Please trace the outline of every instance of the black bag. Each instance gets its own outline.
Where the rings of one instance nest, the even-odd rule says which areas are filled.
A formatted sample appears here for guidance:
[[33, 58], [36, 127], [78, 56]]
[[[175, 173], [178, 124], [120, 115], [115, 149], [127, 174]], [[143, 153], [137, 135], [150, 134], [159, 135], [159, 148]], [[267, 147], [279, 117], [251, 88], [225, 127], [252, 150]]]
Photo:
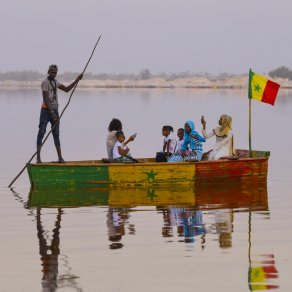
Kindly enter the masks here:
[[156, 155], [156, 162], [167, 162], [166, 155], [166, 153], [162, 152], [157, 152]]

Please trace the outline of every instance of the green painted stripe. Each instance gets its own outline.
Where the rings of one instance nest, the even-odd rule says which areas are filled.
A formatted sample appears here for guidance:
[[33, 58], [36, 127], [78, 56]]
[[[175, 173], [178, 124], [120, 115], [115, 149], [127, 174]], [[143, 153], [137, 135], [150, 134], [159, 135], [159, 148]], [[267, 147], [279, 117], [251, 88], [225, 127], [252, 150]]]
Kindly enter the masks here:
[[252, 98], [252, 85], [251, 85], [254, 74], [255, 73], [251, 71], [251, 70], [250, 68], [249, 75], [249, 87], [248, 88], [249, 96], [247, 97]]
[[49, 186], [54, 187], [58, 186], [67, 187], [75, 187], [93, 185], [100, 185], [107, 184], [109, 180], [109, 174], [107, 165], [103, 166], [73, 166], [43, 165], [30, 165], [30, 173], [32, 180], [34, 186]]

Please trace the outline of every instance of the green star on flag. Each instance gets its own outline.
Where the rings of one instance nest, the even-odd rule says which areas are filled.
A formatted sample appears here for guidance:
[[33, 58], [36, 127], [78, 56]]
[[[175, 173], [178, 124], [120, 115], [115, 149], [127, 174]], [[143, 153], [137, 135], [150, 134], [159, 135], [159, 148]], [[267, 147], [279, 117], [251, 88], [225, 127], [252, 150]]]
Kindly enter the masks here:
[[258, 91], [259, 92], [261, 88], [258, 84], [255, 86], [255, 91]]

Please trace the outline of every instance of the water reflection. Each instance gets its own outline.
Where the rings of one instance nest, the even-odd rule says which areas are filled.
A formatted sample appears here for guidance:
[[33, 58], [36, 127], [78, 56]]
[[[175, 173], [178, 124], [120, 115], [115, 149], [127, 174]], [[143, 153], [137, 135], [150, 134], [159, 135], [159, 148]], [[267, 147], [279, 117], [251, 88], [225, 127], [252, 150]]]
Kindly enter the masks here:
[[177, 235], [179, 238], [183, 237], [183, 240], [180, 239], [179, 242], [193, 243], [195, 240], [195, 236], [204, 235], [206, 234], [206, 230], [203, 221], [203, 214], [201, 210], [197, 210], [194, 208], [181, 208], [173, 207], [169, 208], [163, 207], [158, 207], [157, 210], [160, 210], [163, 216], [162, 236], [167, 238], [168, 237], [174, 237], [174, 228], [176, 228]]
[[[96, 189], [88, 188], [63, 190], [59, 189], [45, 189], [31, 190], [27, 204], [30, 209], [36, 208], [37, 229], [43, 273], [42, 284], [44, 289], [51, 291], [65, 285], [78, 288], [77, 277], [72, 274], [70, 267], [63, 276], [59, 276], [60, 246], [60, 239], [61, 217], [63, 213], [62, 208], [94, 206], [107, 206], [106, 222], [108, 241], [108, 246], [110, 250], [125, 248], [124, 237], [136, 235], [137, 226], [131, 222], [134, 212], [141, 211], [136, 207], [141, 206], [155, 207], [155, 211], [161, 215], [161, 235], [164, 240], [173, 244], [175, 242], [187, 244], [188, 251], [192, 251], [194, 246], [199, 245], [203, 250], [208, 243], [207, 238], [216, 235], [219, 248], [224, 250], [232, 247], [233, 228], [235, 215], [239, 213], [247, 213], [249, 220], [249, 232], [248, 237], [249, 249], [247, 253], [249, 262], [248, 269], [248, 285], [249, 291], [275, 289], [279, 286], [272, 281], [278, 278], [278, 272], [273, 254], [261, 255], [252, 255], [251, 218], [252, 213], [269, 214], [267, 191], [267, 184], [253, 185], [244, 185], [235, 183], [227, 185], [211, 185], [197, 184], [193, 186], [168, 186], [156, 188], [127, 188], [123, 189], [108, 188]], [[58, 208], [51, 243], [47, 245], [46, 238], [48, 231], [44, 230], [41, 220], [41, 208]]]
[[[200, 208], [200, 206], [189, 208], [181, 208], [173, 207], [169, 208], [163, 207], [158, 207], [163, 216], [162, 236], [166, 238], [173, 238], [176, 234], [178, 238], [178, 242], [193, 243], [199, 238], [202, 250], [205, 246], [206, 240], [206, 234], [210, 233], [214, 233], [218, 235], [218, 240], [220, 248], [227, 248], [232, 247], [233, 218], [233, 210], [229, 209], [219, 209], [215, 210], [210, 213], [203, 213], [203, 210], [196, 208]], [[204, 223], [203, 221], [204, 216], [209, 216], [213, 214], [213, 222], [208, 224]]]
[[60, 239], [61, 219], [63, 212], [61, 208], [58, 208], [55, 222], [54, 227], [52, 231], [52, 240], [50, 241], [48, 237], [49, 231], [44, 228], [41, 219], [41, 208], [37, 208], [36, 213], [37, 236], [39, 241], [39, 253], [41, 257], [41, 261], [42, 271], [43, 274], [41, 283], [42, 285], [42, 291], [55, 291], [60, 288], [70, 287], [72, 289], [73, 287], [75, 291], [83, 291], [78, 286], [77, 281], [78, 277], [71, 273], [71, 269], [67, 257], [63, 255], [62, 261], [67, 270], [61, 275], [59, 275], [60, 248]]
[[278, 279], [278, 271], [276, 267], [276, 262], [273, 254], [268, 254], [264, 255], [258, 255], [254, 256], [250, 263], [248, 275], [249, 281], [249, 291], [259, 291], [275, 289], [279, 288], [279, 285], [274, 284], [274, 280]]
[[218, 235], [218, 239], [220, 248], [228, 248], [232, 247], [232, 242], [233, 222], [233, 211], [230, 209], [223, 209], [221, 210], [216, 210], [214, 216], [215, 214], [215, 224], [216, 232]]
[[130, 215], [129, 211], [131, 210], [127, 208], [110, 208], [109, 206], [107, 214], [107, 219], [108, 237], [110, 242], [111, 242], [109, 246], [111, 250], [112, 249], [118, 249], [123, 247], [123, 244], [121, 242], [122, 236], [125, 235], [126, 231], [126, 227], [128, 227], [128, 230], [130, 235], [134, 235], [135, 233], [135, 228], [134, 224], [129, 224]]
[[253, 213], [249, 212], [248, 233], [248, 241], [249, 245], [248, 252], [249, 267], [248, 272], [248, 282], [250, 291], [263, 291], [267, 290], [276, 289], [280, 286], [274, 281], [278, 279], [278, 271], [276, 267], [276, 263], [274, 254], [252, 254], [252, 214]]

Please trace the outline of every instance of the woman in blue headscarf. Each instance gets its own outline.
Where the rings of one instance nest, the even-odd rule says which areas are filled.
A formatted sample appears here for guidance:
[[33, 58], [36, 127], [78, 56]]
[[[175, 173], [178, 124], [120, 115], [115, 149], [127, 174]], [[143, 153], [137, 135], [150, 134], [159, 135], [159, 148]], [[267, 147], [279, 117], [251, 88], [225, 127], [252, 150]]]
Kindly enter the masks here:
[[176, 155], [172, 155], [168, 160], [168, 162], [192, 161], [197, 161], [201, 160], [203, 152], [203, 148], [202, 143], [206, 141], [204, 137], [200, 136], [198, 132], [196, 131], [195, 130], [195, 126], [193, 121], [192, 120], [188, 120], [185, 124], [184, 142]]

